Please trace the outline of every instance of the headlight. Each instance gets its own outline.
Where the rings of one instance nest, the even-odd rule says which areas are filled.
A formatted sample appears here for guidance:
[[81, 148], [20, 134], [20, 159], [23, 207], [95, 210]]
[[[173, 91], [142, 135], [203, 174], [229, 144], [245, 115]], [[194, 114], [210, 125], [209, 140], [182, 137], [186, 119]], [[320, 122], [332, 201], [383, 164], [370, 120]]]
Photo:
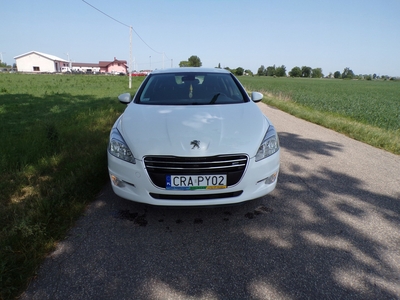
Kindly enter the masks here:
[[277, 133], [275, 129], [272, 125], [270, 125], [258, 150], [255, 157], [255, 161], [259, 161], [265, 158], [270, 156], [275, 153], [279, 150], [279, 141]]
[[108, 149], [110, 154], [118, 158], [131, 163], [135, 164], [135, 159], [132, 152], [131, 151], [124, 140], [117, 128], [113, 128], [110, 135], [110, 140]]

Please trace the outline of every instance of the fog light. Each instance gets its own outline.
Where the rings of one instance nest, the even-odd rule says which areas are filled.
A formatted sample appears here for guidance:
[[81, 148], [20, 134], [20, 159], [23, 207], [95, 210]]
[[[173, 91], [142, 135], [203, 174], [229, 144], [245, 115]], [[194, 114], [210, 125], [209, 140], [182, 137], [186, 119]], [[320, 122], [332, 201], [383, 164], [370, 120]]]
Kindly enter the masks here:
[[265, 179], [265, 183], [267, 184], [271, 184], [274, 183], [277, 177], [277, 173], [276, 172], [274, 173], [270, 176]]
[[274, 173], [268, 177], [261, 180], [257, 182], [257, 184], [261, 182], [264, 182], [266, 184], [271, 184], [275, 182], [278, 174], [276, 171], [275, 173]]
[[120, 180], [114, 175], [110, 175], [111, 180], [114, 185], [120, 187], [124, 186], [123, 185], [123, 182]]

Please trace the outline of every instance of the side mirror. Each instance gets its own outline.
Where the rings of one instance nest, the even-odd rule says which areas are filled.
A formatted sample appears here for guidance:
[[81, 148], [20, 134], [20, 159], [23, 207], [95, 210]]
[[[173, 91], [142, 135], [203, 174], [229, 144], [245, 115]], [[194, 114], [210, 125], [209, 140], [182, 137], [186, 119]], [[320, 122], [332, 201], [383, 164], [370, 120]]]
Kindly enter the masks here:
[[258, 102], [262, 100], [263, 96], [263, 94], [259, 92], [252, 92], [251, 95], [251, 100], [254, 102]]
[[132, 101], [131, 94], [129, 93], [123, 93], [118, 96], [119, 101], [124, 104], [127, 104], [131, 102]]

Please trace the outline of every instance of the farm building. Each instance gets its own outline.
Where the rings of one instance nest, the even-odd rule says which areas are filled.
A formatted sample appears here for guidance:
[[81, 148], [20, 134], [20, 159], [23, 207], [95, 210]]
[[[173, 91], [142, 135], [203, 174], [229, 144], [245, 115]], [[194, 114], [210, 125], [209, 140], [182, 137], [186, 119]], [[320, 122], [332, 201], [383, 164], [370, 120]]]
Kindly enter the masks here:
[[128, 70], [127, 61], [123, 60], [119, 60], [114, 57], [114, 61], [99, 61], [99, 63], [86, 63], [72, 62], [70, 67], [70, 62], [61, 58], [51, 55], [35, 51], [32, 51], [27, 53], [14, 57], [19, 72], [55, 73], [68, 71], [88, 73], [102, 73], [121, 74], [119, 73], [127, 74]]
[[61, 58], [51, 55], [35, 51], [33, 51], [14, 57], [16, 61], [17, 69], [20, 72], [35, 72], [39, 73], [46, 72], [50, 73], [61, 72], [61, 67], [69, 67], [69, 62]]
[[100, 72], [105, 73], [114, 73], [112, 74], [122, 73], [127, 74], [128, 72], [128, 68], [127, 61], [123, 60], [117, 60], [114, 56], [114, 60], [112, 61], [100, 61], [99, 64], [100, 68]]
[[76, 72], [91, 73], [98, 73], [100, 70], [99, 64], [93, 63], [77, 63], [73, 62], [72, 65], [72, 72]]
[[113, 61], [100, 61], [98, 64], [94, 63], [83, 63], [73, 62], [72, 65], [72, 71], [79, 72], [92, 72], [99, 73], [97, 72], [104, 73], [118, 74], [121, 73], [126, 74], [128, 73], [128, 69], [127, 62], [124, 60], [117, 60], [115, 57]]

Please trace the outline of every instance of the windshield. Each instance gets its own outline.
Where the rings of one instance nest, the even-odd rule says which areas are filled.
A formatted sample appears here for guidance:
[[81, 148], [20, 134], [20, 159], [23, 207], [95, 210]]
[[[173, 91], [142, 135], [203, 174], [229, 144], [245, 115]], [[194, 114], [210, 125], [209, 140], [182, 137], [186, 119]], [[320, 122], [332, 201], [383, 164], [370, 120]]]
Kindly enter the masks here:
[[151, 74], [140, 90], [134, 103], [154, 105], [198, 105], [221, 104], [243, 103], [249, 101], [245, 93], [238, 83], [231, 74], [215, 73], [205, 73], [201, 72], [197, 73], [180, 73]]

